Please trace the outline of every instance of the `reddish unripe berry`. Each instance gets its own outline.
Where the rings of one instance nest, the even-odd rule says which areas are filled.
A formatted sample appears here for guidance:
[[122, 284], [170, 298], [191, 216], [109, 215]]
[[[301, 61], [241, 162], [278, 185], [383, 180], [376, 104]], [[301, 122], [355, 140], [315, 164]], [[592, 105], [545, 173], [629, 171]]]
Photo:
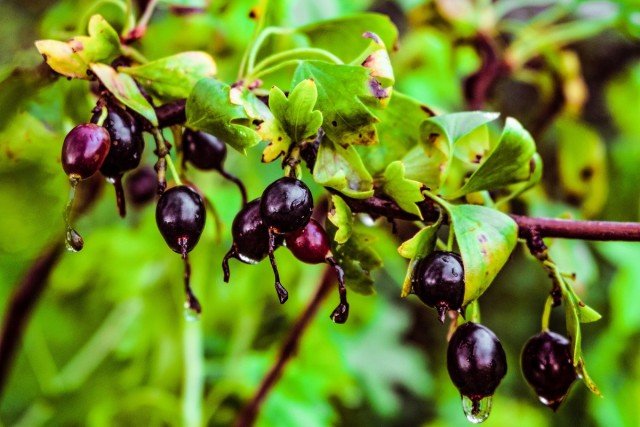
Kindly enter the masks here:
[[107, 157], [110, 146], [110, 136], [106, 129], [95, 124], [88, 123], [79, 125], [72, 129], [65, 138], [62, 149], [62, 163], [64, 171], [70, 178], [79, 179], [87, 179], [98, 171]]
[[322, 263], [326, 262], [326, 258], [330, 252], [330, 240], [324, 228], [314, 219], [310, 219], [306, 226], [296, 231], [290, 233], [286, 235], [285, 240], [287, 248], [293, 253], [296, 258], [305, 263], [314, 264]]

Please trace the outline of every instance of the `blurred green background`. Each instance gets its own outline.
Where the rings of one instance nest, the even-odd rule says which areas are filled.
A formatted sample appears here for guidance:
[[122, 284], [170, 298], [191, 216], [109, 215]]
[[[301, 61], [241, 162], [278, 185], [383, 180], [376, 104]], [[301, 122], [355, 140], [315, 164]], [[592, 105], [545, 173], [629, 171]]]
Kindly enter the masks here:
[[[204, 425], [229, 426], [273, 362], [281, 342], [317, 287], [323, 267], [299, 264], [287, 250], [277, 252], [282, 278], [291, 295], [284, 307], [275, 298], [268, 262], [253, 267], [233, 261], [231, 285], [223, 284], [220, 260], [230, 245], [229, 227], [241, 201], [236, 189], [216, 175], [190, 171], [190, 177], [214, 203], [224, 223], [224, 234], [217, 236], [211, 218], [192, 257], [194, 287], [205, 309], [200, 322], [186, 323], [182, 311], [182, 262], [164, 243], [155, 226], [153, 206], [131, 212], [124, 221], [117, 216], [112, 189], [106, 185], [95, 208], [76, 223], [87, 244], [80, 254], [64, 254], [30, 320], [0, 405], [0, 426], [68, 425], [186, 425], [200, 418]], [[513, 115], [533, 132], [545, 163], [545, 181], [512, 206], [516, 210], [534, 215], [638, 221], [640, 196], [640, 7], [635, 2], [559, 2], [523, 1], [455, 1], [291, 0], [280, 2], [281, 25], [293, 26], [370, 9], [389, 14], [402, 32], [398, 48], [392, 55], [398, 88], [442, 112], [465, 111], [464, 80], [479, 68], [482, 59], [469, 41], [479, 29], [490, 34], [522, 63], [496, 82], [484, 108]], [[407, 263], [395, 251], [400, 242], [382, 221], [374, 230], [385, 266], [375, 274], [377, 295], [365, 297], [350, 292], [351, 316], [347, 325], [335, 325], [327, 318], [338, 298], [332, 292], [303, 338], [300, 350], [261, 409], [258, 426], [354, 426], [466, 426], [458, 394], [445, 372], [446, 328], [415, 298], [398, 298]], [[520, 247], [481, 301], [483, 322], [500, 336], [508, 356], [509, 372], [497, 392], [487, 426], [640, 426], [640, 244], [610, 242], [550, 241], [553, 256], [563, 271], [576, 272], [579, 294], [605, 317], [583, 328], [585, 359], [591, 375], [603, 392], [604, 399], [591, 395], [582, 383], [575, 384], [567, 401], [555, 415], [540, 404], [519, 371], [519, 351], [528, 337], [538, 332], [540, 313], [550, 285], [541, 268]], [[42, 61], [32, 44], [39, 38], [65, 39], [83, 32], [87, 16], [99, 11], [117, 27], [120, 13], [112, 3], [88, 1], [0, 1], [0, 227], [0, 313], [4, 313], [12, 290], [39, 253], [60, 237], [68, 184], [59, 162], [62, 138], [75, 124], [89, 120], [93, 99], [87, 82], [61, 79], [44, 86], [30, 69]], [[216, 58], [222, 80], [232, 82], [244, 48], [249, 41], [253, 24], [247, 17], [253, 0], [215, 1], [206, 13], [178, 16], [161, 6], [139, 48], [151, 59], [186, 50], [205, 50]], [[230, 151], [226, 167], [243, 179], [252, 198], [281, 173], [278, 164], [261, 165], [258, 146], [245, 157]], [[563, 315], [555, 313], [551, 327], [563, 333]], [[588, 183], [578, 178], [586, 166], [593, 171]], [[154, 163], [149, 144], [145, 163]]]

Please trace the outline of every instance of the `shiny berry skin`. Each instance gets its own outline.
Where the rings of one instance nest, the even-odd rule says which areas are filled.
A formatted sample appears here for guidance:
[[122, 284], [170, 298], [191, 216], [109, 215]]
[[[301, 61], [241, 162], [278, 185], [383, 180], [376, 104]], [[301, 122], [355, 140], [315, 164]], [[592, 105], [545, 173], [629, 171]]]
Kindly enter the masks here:
[[260, 211], [266, 225], [273, 229], [277, 233], [289, 233], [301, 229], [308, 223], [312, 213], [313, 207], [313, 201], [311, 193], [309, 189], [304, 182], [294, 178], [288, 177], [284, 177], [275, 181], [266, 188], [262, 194], [260, 206]]
[[447, 353], [447, 366], [450, 378], [462, 395], [467, 397], [474, 401], [478, 401], [493, 394], [507, 371], [506, 355], [500, 342], [494, 333], [483, 325], [472, 322], [468, 322], [457, 327], [449, 342]]
[[435, 251], [425, 258], [419, 260], [414, 269], [411, 280], [414, 293], [427, 305], [436, 309], [439, 314], [440, 321], [443, 323], [447, 310], [460, 310], [464, 297], [465, 290], [464, 275], [464, 270], [461, 258], [458, 254], [451, 252]]
[[184, 185], [180, 185], [169, 189], [164, 192], [157, 203], [156, 212], [156, 223], [166, 243], [173, 251], [181, 254], [185, 254], [193, 249], [199, 240], [205, 224], [205, 207], [201, 196], [194, 190]]
[[125, 181], [125, 191], [127, 195], [127, 199], [135, 206], [140, 207], [152, 201], [156, 197], [158, 184], [157, 181], [157, 176], [155, 172], [151, 167], [145, 166], [129, 173]]
[[106, 129], [95, 124], [89, 123], [79, 125], [72, 129], [65, 138], [62, 149], [62, 163], [64, 171], [70, 178], [79, 179], [87, 179], [98, 171], [107, 157], [110, 146], [110, 136]]
[[[260, 198], [251, 201], [237, 214], [233, 221], [231, 230], [235, 249], [237, 257], [240, 261], [250, 264], [256, 264], [267, 256], [269, 251], [269, 239], [268, 230], [260, 214]], [[281, 238], [276, 240], [281, 242]]]
[[548, 331], [544, 331], [530, 338], [523, 348], [521, 356], [521, 365], [523, 374], [526, 380], [535, 391], [543, 403], [555, 411], [560, 405], [566, 396], [572, 383], [577, 379], [571, 356], [571, 342], [562, 335]]
[[[103, 175], [109, 177], [116, 177], [128, 171], [136, 168], [140, 162], [144, 148], [144, 141], [141, 128], [133, 116], [125, 110], [119, 107], [110, 107], [103, 126], [109, 133], [111, 141], [110, 150], [100, 170]], [[100, 111], [95, 114], [99, 115]]]
[[325, 230], [317, 221], [311, 218], [305, 227], [290, 233], [286, 235], [285, 240], [286, 246], [298, 260], [310, 264], [326, 263], [326, 258], [330, 252], [330, 240]]
[[227, 154], [226, 144], [213, 135], [204, 132], [196, 131], [186, 128], [182, 137], [182, 147], [185, 161], [187, 161], [197, 168], [203, 170], [221, 170]]

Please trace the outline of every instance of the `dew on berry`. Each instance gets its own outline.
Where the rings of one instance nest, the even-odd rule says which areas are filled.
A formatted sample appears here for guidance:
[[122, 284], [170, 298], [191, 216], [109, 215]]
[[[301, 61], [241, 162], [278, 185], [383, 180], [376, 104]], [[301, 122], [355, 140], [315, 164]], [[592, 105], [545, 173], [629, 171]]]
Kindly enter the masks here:
[[225, 143], [215, 136], [210, 134], [185, 128], [182, 136], [183, 166], [188, 162], [198, 169], [205, 170], [216, 170], [227, 180], [235, 184], [238, 188], [241, 194], [243, 206], [247, 204], [247, 192], [241, 180], [224, 169], [224, 164], [227, 154], [227, 148]]
[[489, 396], [476, 400], [466, 396], [462, 396], [462, 404], [464, 413], [468, 421], [472, 423], [477, 424], [484, 422], [489, 417], [492, 405], [492, 396]]
[[156, 222], [162, 236], [169, 247], [175, 252], [181, 254], [184, 264], [184, 286], [187, 308], [197, 313], [201, 313], [201, 307], [190, 286], [191, 267], [188, 258], [188, 254], [198, 242], [204, 227], [206, 215], [203, 201], [200, 195], [193, 189], [184, 185], [179, 185], [164, 192], [158, 202], [156, 209]]
[[465, 289], [464, 276], [464, 270], [461, 258], [458, 254], [451, 252], [435, 251], [425, 258], [419, 260], [412, 273], [412, 290], [420, 299], [423, 303], [437, 310], [439, 321], [443, 324], [448, 310], [460, 310], [463, 302]]

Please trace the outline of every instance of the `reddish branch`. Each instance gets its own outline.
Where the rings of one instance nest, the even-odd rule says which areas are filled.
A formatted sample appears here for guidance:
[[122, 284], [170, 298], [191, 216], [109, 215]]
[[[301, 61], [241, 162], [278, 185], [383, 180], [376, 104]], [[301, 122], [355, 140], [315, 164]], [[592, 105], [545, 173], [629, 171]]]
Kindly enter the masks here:
[[326, 297], [333, 285], [335, 277], [331, 269], [326, 268], [315, 294], [290, 331], [285, 341], [281, 347], [275, 363], [267, 374], [263, 379], [258, 389], [250, 401], [241, 412], [235, 424], [236, 427], [248, 427], [253, 425], [259, 412], [260, 407], [269, 393], [281, 376], [289, 360], [297, 353], [302, 335], [316, 314], [321, 303]]

